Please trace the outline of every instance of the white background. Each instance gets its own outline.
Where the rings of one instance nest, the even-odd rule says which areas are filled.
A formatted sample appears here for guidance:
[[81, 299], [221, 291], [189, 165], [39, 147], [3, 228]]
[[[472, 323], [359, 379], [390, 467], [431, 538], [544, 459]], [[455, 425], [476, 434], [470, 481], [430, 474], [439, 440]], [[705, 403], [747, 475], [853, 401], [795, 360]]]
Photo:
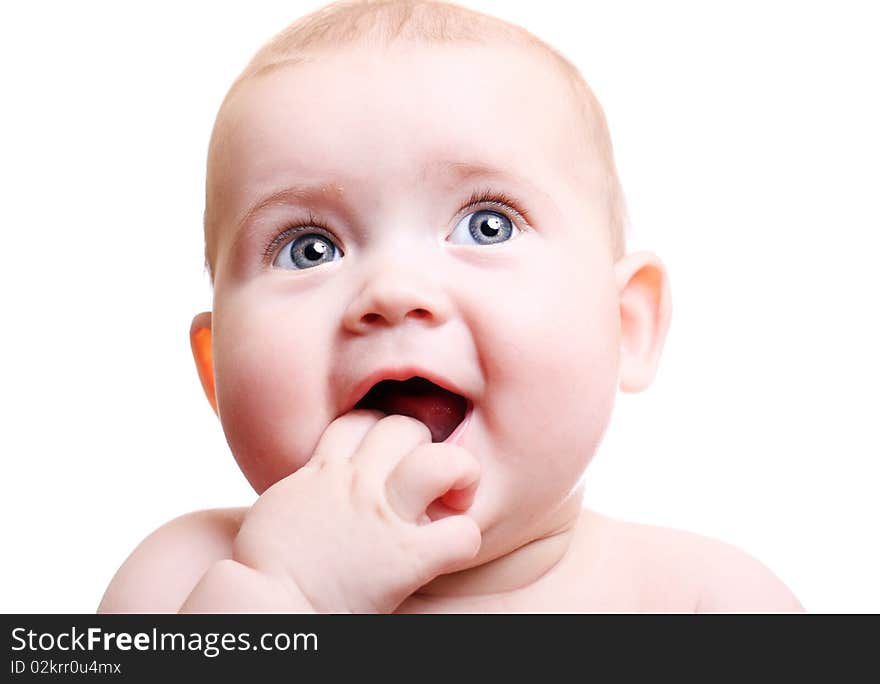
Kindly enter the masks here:
[[[629, 246], [656, 250], [669, 268], [674, 302], [673, 323], [656, 384], [641, 395], [621, 395], [605, 441], [588, 472], [587, 504], [609, 515], [691, 530], [733, 543], [759, 558], [787, 583], [810, 611], [880, 611], [877, 490], [880, 473], [877, 258], [880, 251], [880, 121], [878, 24], [867, 3], [843, 2], [520, 2], [477, 0], [463, 4], [521, 24], [560, 49], [580, 67], [607, 111], [634, 227]], [[91, 612], [125, 555], [152, 529], [187, 510], [249, 504], [255, 496], [238, 470], [197, 381], [187, 339], [191, 316], [212, 306], [202, 262], [203, 163], [213, 117], [227, 87], [263, 41], [320, 2], [269, 3], [4, 3], [0, 23], [2, 109], [0, 131], [0, 276], [3, 563], [0, 612]]]

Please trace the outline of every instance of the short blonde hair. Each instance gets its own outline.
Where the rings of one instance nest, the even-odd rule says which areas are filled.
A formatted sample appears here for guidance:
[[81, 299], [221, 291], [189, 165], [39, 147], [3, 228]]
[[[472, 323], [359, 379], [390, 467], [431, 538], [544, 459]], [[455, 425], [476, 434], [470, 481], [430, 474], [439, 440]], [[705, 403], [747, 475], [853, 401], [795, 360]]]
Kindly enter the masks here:
[[577, 67], [558, 51], [522, 27], [444, 0], [339, 0], [299, 19], [279, 33], [260, 49], [233, 83], [220, 106], [209, 145], [204, 224], [206, 265], [212, 278], [214, 274], [214, 256], [211, 245], [211, 168], [213, 159], [224, 135], [220, 126], [223, 112], [232, 95], [243, 81], [293, 63], [322, 50], [368, 44], [386, 47], [399, 42], [426, 45], [449, 44], [484, 44], [500, 42], [534, 50], [549, 60], [570, 86], [587, 138], [599, 155], [605, 169], [607, 206], [612, 248], [615, 258], [623, 255], [625, 247], [626, 207], [614, 160], [612, 146], [604, 112]]

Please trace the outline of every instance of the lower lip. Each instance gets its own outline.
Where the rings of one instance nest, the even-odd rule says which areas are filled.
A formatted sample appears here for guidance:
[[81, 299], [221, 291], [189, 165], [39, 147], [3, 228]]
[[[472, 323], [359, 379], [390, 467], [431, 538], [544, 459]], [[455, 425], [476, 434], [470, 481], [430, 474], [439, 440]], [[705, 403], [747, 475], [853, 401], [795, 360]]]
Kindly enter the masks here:
[[456, 428], [442, 443], [455, 444], [460, 442], [463, 433], [469, 424], [471, 420], [473, 412], [473, 406], [472, 402], [468, 401], [468, 405], [464, 417], [461, 422]]

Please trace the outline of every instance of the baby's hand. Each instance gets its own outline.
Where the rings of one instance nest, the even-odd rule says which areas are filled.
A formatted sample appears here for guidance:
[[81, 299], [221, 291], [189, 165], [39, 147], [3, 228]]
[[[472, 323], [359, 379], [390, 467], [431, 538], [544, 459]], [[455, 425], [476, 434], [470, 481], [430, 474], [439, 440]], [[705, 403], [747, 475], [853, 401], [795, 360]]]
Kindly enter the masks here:
[[436, 576], [456, 570], [477, 554], [482, 539], [475, 521], [460, 513], [470, 506], [480, 473], [479, 462], [466, 450], [453, 444], [431, 443], [430, 429], [418, 420], [400, 415], [385, 416], [378, 411], [356, 410], [337, 418], [325, 431], [309, 463], [265, 491], [247, 514], [234, 544], [234, 559], [288, 586], [305, 597], [317, 612], [391, 613], [406, 597]]

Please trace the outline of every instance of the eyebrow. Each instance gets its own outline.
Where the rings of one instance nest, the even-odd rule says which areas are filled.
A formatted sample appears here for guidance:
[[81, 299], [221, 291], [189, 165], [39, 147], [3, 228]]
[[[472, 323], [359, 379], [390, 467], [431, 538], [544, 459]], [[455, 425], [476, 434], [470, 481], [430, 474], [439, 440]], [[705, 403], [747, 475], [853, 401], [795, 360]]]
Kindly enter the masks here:
[[[342, 187], [340, 183], [326, 182], [318, 183], [295, 185], [278, 190], [260, 199], [250, 207], [238, 223], [239, 228], [248, 222], [251, 217], [269, 206], [285, 204], [294, 201], [307, 202], [322, 198], [331, 193], [341, 194]], [[506, 176], [510, 174], [489, 165], [479, 163], [444, 160], [429, 163], [423, 166], [420, 179], [425, 182], [433, 168], [435, 175], [452, 176], [457, 180], [467, 180], [476, 176]]]
[[250, 207], [236, 226], [236, 233], [241, 232], [242, 228], [248, 224], [252, 217], [270, 206], [281, 206], [297, 202], [305, 203], [312, 202], [325, 197], [332, 191], [341, 194], [341, 186], [333, 183], [319, 183], [317, 184], [304, 184], [287, 187], [274, 192], [260, 199]]
[[516, 177], [509, 172], [503, 171], [487, 164], [474, 162], [466, 162], [450, 160], [440, 160], [427, 163], [423, 166], [420, 178], [424, 182], [433, 169], [435, 175], [447, 176], [453, 176], [458, 180], [466, 180], [475, 176], [498, 176], [503, 177], [507, 176]]

